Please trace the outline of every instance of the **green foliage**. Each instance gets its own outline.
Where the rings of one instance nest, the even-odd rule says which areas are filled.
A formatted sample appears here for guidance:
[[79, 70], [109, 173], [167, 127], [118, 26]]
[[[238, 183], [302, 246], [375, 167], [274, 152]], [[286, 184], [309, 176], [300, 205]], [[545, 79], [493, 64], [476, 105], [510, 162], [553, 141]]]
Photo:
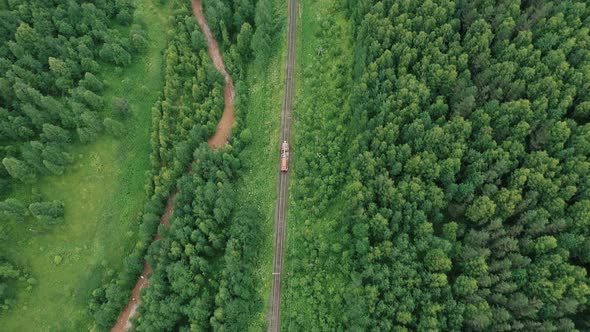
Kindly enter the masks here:
[[[236, 89], [236, 126], [232, 131], [233, 138], [232, 144], [239, 152], [239, 158], [242, 168], [240, 175], [235, 184], [237, 197], [234, 217], [231, 222], [233, 226], [238, 215], [245, 214], [254, 207], [259, 210], [249, 227], [257, 229], [258, 234], [253, 242], [244, 244], [240, 264], [230, 268], [241, 269], [243, 273], [228, 275], [230, 294], [224, 292], [221, 287], [216, 296], [216, 303], [223, 313], [223, 325], [228, 331], [233, 327], [241, 328], [245, 325], [250, 332], [267, 329], [267, 304], [270, 281], [273, 276], [267, 272], [272, 268], [272, 249], [276, 185], [277, 145], [279, 138], [280, 117], [276, 107], [281, 104], [284, 79], [281, 52], [284, 47], [283, 43], [276, 43], [274, 49], [271, 64], [262, 66], [255, 62], [231, 70]], [[247, 301], [242, 294], [247, 294]], [[228, 246], [232, 238], [230, 234]], [[225, 269], [231, 267], [227, 263]], [[217, 301], [221, 297], [223, 301]]]
[[[356, 285], [347, 284], [351, 271], [348, 227], [340, 224], [349, 201], [342, 201], [345, 183], [349, 175], [350, 160], [347, 151], [351, 139], [344, 124], [349, 121], [351, 112], [348, 100], [349, 87], [352, 83], [352, 56], [351, 47], [347, 40], [351, 34], [343, 9], [333, 2], [309, 2], [301, 2], [300, 38], [298, 37], [295, 85], [298, 89], [293, 114], [292, 159], [288, 227], [288, 238], [285, 262], [287, 276], [284, 284], [282, 314], [283, 330], [301, 331], [324, 330], [364, 330], [360, 327], [365, 315], [360, 309], [362, 302], [347, 293], [365, 292]], [[389, 233], [384, 217], [376, 217], [372, 224], [380, 226], [384, 236]], [[390, 246], [377, 249], [370, 255], [377, 257], [390, 254]], [[359, 223], [355, 231], [362, 237], [366, 236], [366, 228]], [[403, 321], [413, 319], [402, 312], [398, 318]], [[347, 310], [358, 314], [346, 315]], [[375, 270], [376, 274], [382, 274], [383, 270]]]
[[132, 27], [129, 33], [129, 42], [134, 52], [142, 52], [146, 50], [148, 42], [146, 34], [144, 29], [135, 23]]
[[4, 257], [0, 256], [0, 310], [7, 310], [14, 302], [14, 293], [10, 291], [10, 284], [18, 280], [21, 275], [21, 271], [16, 267], [5, 259]]
[[62, 256], [57, 255], [57, 256], [54, 257], [53, 261], [55, 265], [60, 265], [63, 260]]
[[271, 0], [261, 0], [256, 3], [255, 18], [255, 23], [256, 29], [252, 38], [251, 47], [258, 61], [265, 62], [267, 61], [273, 49], [273, 43], [276, 42], [278, 26], [277, 13], [275, 6], [275, 1]]
[[[349, 116], [333, 116], [325, 106], [316, 107], [316, 121], [330, 134], [342, 127], [345, 133], [326, 140], [315, 131], [305, 106], [322, 97], [307, 91], [298, 95], [304, 107], [297, 109], [296, 133], [304, 138], [297, 146], [296, 175], [293, 200], [306, 211], [296, 212], [294, 224], [305, 224], [305, 229], [289, 233], [299, 250], [293, 255], [296, 290], [291, 291], [290, 330], [440, 330], [449, 331], [544, 330], [588, 330], [589, 287], [587, 251], [590, 228], [587, 219], [590, 171], [587, 121], [589, 46], [587, 19], [590, 7], [582, 1], [505, 2], [493, 1], [365, 1], [346, 1], [353, 38], [353, 62], [341, 65], [341, 73], [325, 77], [323, 67], [338, 67], [338, 63], [322, 63], [321, 54], [332, 50], [331, 37], [346, 45], [348, 34], [337, 34], [329, 17], [319, 14], [323, 32], [305, 41], [316, 49], [316, 57], [305, 56], [304, 66], [320, 65], [302, 74], [319, 90], [346, 74], [346, 68], [352, 68], [353, 79], [338, 86], [351, 96], [340, 109]], [[333, 274], [328, 283], [306, 265]], [[347, 150], [323, 162], [324, 155], [343, 146]], [[327, 7], [339, 8], [337, 1], [319, 1]], [[338, 244], [342, 254], [322, 249]], [[328, 140], [331, 147], [323, 151], [315, 147]], [[310, 0], [301, 6], [322, 7]], [[329, 289], [340, 282], [339, 292]], [[345, 206], [341, 216], [335, 211]], [[337, 180], [344, 171], [345, 179]]]
[[[242, 243], [241, 236], [252, 236], [252, 232], [244, 234], [245, 225], [238, 232], [228, 231], [234, 196], [232, 184], [240, 165], [231, 146], [214, 153], [203, 143], [212, 134], [223, 108], [223, 78], [213, 66], [206, 49], [204, 39], [187, 4], [174, 3], [176, 9], [170, 25], [175, 28], [170, 35], [172, 39], [164, 52], [165, 87], [162, 96], [152, 107], [151, 160], [152, 168], [146, 188], [151, 202], [144, 207], [140, 238], [133, 253], [126, 259], [122, 272], [93, 291], [89, 307], [100, 328], [110, 328], [127, 301], [130, 292], [142, 268], [146, 250], [149, 263], [154, 269], [139, 309], [142, 319], [134, 324], [136, 330], [147, 330], [172, 328], [187, 319], [196, 327], [210, 326], [213, 311], [219, 319], [226, 303], [216, 300], [219, 283], [210, 281], [222, 270], [212, 263], [224, 257], [228, 239], [232, 237], [236, 252], [249, 246]], [[160, 228], [161, 240], [154, 242], [148, 249], [162, 213], [162, 204], [177, 187], [178, 192], [174, 201], [175, 210], [168, 230]], [[229, 307], [234, 306], [232, 298], [238, 299], [249, 294], [239, 292], [234, 295], [235, 289], [244, 289], [250, 282], [249, 278], [242, 281], [229, 277], [224, 283], [230, 291], [224, 299]], [[125, 99], [113, 99], [114, 115], [123, 118], [129, 113]], [[253, 228], [258, 220], [245, 217], [239, 221]], [[215, 324], [232, 324], [237, 318], [226, 310], [229, 318]], [[228, 257], [233, 269], [242, 270], [243, 261], [237, 262]], [[171, 303], [167, 310], [159, 304], [164, 301]], [[105, 120], [104, 125], [108, 131], [112, 121]], [[183, 175], [190, 166], [192, 176]], [[245, 307], [240, 310], [251, 310], [242, 302], [236, 302]], [[198, 299], [199, 305], [193, 303], [193, 299]], [[208, 1], [207, 6], [215, 4]]]
[[[175, 210], [169, 229], [158, 243], [150, 248], [151, 265], [156, 267], [150, 280], [151, 285], [143, 295], [142, 304], [139, 309], [142, 319], [136, 322], [138, 330], [164, 329], [172, 328], [180, 320], [188, 320], [191, 325], [206, 329], [211, 324], [210, 319], [213, 312], [215, 296], [220, 283], [212, 281], [218, 273], [211, 261], [222, 256], [227, 244], [234, 250], [238, 250], [239, 241], [226, 244], [228, 236], [227, 230], [230, 216], [233, 206], [233, 189], [230, 182], [237, 172], [236, 161], [229, 147], [219, 152], [212, 152], [208, 146], [204, 145], [195, 151], [194, 158], [199, 162], [192, 165], [193, 175], [182, 177], [178, 183], [179, 192], [174, 200]], [[245, 233], [243, 228], [234, 235], [252, 237], [253, 231]], [[250, 227], [255, 221], [249, 215], [242, 220]], [[159, 305], [164, 297], [170, 305], [165, 308]], [[199, 299], [199, 305], [194, 308], [193, 299]], [[217, 325], [223, 318], [217, 315]], [[233, 268], [234, 260], [228, 268]], [[234, 296], [243, 296], [248, 294], [237, 294]], [[183, 209], [185, 205], [193, 208]], [[186, 315], [192, 311], [195, 315]], [[232, 296], [232, 289], [228, 295]]]
[[39, 202], [33, 203], [29, 205], [29, 210], [34, 217], [39, 221], [45, 223], [51, 223], [59, 221], [63, 218], [64, 214], [64, 206], [63, 202], [59, 201], [51, 201], [49, 202]]
[[0, 203], [0, 216], [14, 220], [18, 222], [23, 222], [26, 214], [26, 209], [23, 203], [16, 199], [12, 198], [8, 198]]
[[216, 308], [210, 323], [214, 330], [244, 331], [248, 329], [248, 323], [252, 316], [260, 312], [264, 306], [261, 298], [257, 297], [254, 279], [254, 267], [256, 263], [255, 249], [260, 244], [259, 237], [259, 227], [262, 217], [258, 211], [251, 207], [244, 207], [236, 213], [232, 220], [228, 235], [229, 239], [225, 249], [225, 254], [223, 258], [224, 266], [221, 279], [215, 300]]
[[119, 41], [114, 41], [110, 43], [105, 43], [101, 48], [99, 52], [101, 59], [106, 62], [119, 66], [126, 66], [130, 63], [131, 59], [131, 55], [130, 54]]
[[454, 285], [453, 286], [455, 294], [459, 296], [468, 296], [474, 293], [477, 289], [477, 279], [462, 275], [457, 278]]
[[25, 183], [31, 183], [35, 182], [36, 178], [34, 171], [24, 162], [12, 157], [2, 159], [2, 163], [10, 176], [21, 181]]
[[66, 143], [70, 141], [70, 137], [68, 131], [67, 131], [60, 127], [49, 124], [43, 124], [43, 131], [40, 136], [43, 140], [47, 142]]
[[[145, 35], [138, 27], [131, 27], [129, 39], [121, 37], [118, 30], [114, 28], [117, 23], [127, 25], [132, 21], [133, 9], [130, 1], [108, 0], [95, 3], [57, 2], [48, 4], [34, 0], [7, 1], [0, 13], [3, 24], [0, 30], [0, 106], [0, 159], [7, 159], [10, 177], [29, 183], [34, 182], [38, 175], [60, 174], [64, 172], [64, 165], [46, 160], [36, 163], [30, 158], [24, 158], [26, 146], [37, 141], [62, 143], [65, 150], [69, 149], [70, 143], [78, 141], [85, 143], [95, 141], [100, 130], [88, 124], [89, 111], [100, 112], [104, 109], [100, 94], [105, 86], [96, 76], [100, 68], [99, 62], [103, 61], [119, 65], [128, 65], [131, 61], [131, 53], [145, 49]], [[4, 183], [11, 178], [0, 171], [0, 181]], [[93, 113], [94, 122], [102, 123], [101, 116]]]
[[115, 97], [117, 98], [113, 98], [111, 103], [112, 105], [112, 110], [114, 115], [120, 118], [126, 118], [130, 116], [132, 112], [131, 106], [127, 100], [123, 98]]
[[486, 196], [476, 198], [473, 203], [467, 208], [466, 213], [466, 217], [472, 221], [477, 222], [488, 220], [494, 216], [496, 209], [496, 204], [490, 198]]
[[[262, 311], [262, 300], [258, 298], [253, 306], [256, 289], [251, 275], [257, 263], [254, 252], [258, 235], [259, 214], [256, 210], [248, 209], [241, 210], [232, 218], [232, 213], [235, 197], [233, 183], [237, 177], [241, 164], [237, 157], [237, 150], [230, 145], [215, 153], [203, 143], [212, 134], [223, 107], [223, 79], [213, 67], [205, 48], [204, 40], [187, 5], [177, 3], [174, 18], [172, 41], [165, 51], [166, 83], [162, 97], [152, 108], [152, 177], [146, 186], [154, 201], [166, 199], [171, 191], [177, 188], [174, 204], [175, 210], [168, 229], [160, 228], [161, 240], [153, 243], [148, 250], [148, 261], [154, 269], [150, 281], [150, 286], [143, 295], [140, 308], [141, 318], [133, 324], [137, 330], [169, 329], [186, 324], [198, 329], [245, 329], [251, 315]], [[93, 292], [90, 308], [100, 327], [109, 328], [126, 300], [126, 295], [132, 286], [133, 275], [141, 270], [141, 259], [146, 248], [142, 245], [126, 262], [126, 270], [118, 277]], [[235, 36], [222, 19], [229, 19], [226, 10], [247, 5], [249, 1], [236, 3], [234, 8], [225, 3], [212, 1], [204, 3], [209, 23], [213, 22], [212, 29], [223, 36], [223, 42], [236, 54], [234, 45], [228, 45]], [[142, 234], [152, 234], [162, 208], [151, 208], [149, 214], [145, 209]], [[241, 74], [250, 51], [232, 58], [232, 69]], [[249, 48], [247, 21], [239, 24], [245, 26], [243, 36]], [[246, 89], [240, 89], [236, 100], [238, 104], [243, 100]], [[183, 175], [190, 163], [190, 175]]]
[[[0, 250], [9, 260], [35, 272], [34, 277], [39, 281], [31, 293], [29, 283], [9, 282], [8, 292], [19, 300], [0, 316], [0, 326], [9, 331], [76, 331], [92, 329], [96, 324], [86, 308], [93, 289], [106, 282], [125, 269], [124, 258], [132, 252], [139, 237], [142, 206], [146, 200], [144, 186], [149, 165], [149, 138], [150, 112], [136, 112], [125, 123], [126, 135], [118, 140], [104, 137], [88, 145], [77, 144], [78, 137], [72, 131], [78, 123], [71, 123], [69, 127], [54, 123], [70, 133], [71, 142], [62, 146], [64, 152], [76, 157], [76, 166], [64, 168], [64, 176], [50, 176], [35, 184], [33, 189], [39, 189], [43, 196], [40, 200], [30, 186], [11, 182], [14, 192], [9, 196], [19, 198], [26, 207], [33, 202], [59, 200], [65, 203], [65, 222], [57, 227], [48, 227], [27, 216], [23, 225], [1, 218], [4, 236]], [[125, 96], [134, 109], [148, 110], [157, 98], [157, 92], [163, 87], [163, 73], [157, 69], [162, 67], [162, 51], [165, 47], [167, 38], [165, 20], [171, 13], [170, 6], [156, 9], [151, 1], [138, 1], [137, 23], [150, 22], [146, 29], [150, 42], [144, 54], [133, 61], [129, 67], [119, 70], [101, 62], [94, 72], [102, 85], [102, 90], [80, 83], [85, 89], [101, 96], [107, 101], [116, 96]], [[50, 174], [43, 164], [42, 154], [47, 143], [38, 138], [32, 149], [45, 173]], [[81, 99], [60, 109], [67, 113], [71, 105], [75, 112], [89, 108]], [[100, 125], [110, 110], [103, 105], [98, 111]], [[156, 227], [152, 227], [149, 235], [144, 238], [143, 250], [152, 239]], [[134, 269], [129, 276], [131, 288], [139, 273]], [[143, 251], [133, 259], [143, 268]], [[58, 267], [52, 261], [57, 254], [64, 259]], [[10, 178], [0, 162], [0, 173]], [[125, 298], [129, 292], [120, 288], [119, 293]], [[123, 36], [129, 30], [118, 26]], [[18, 155], [19, 147], [9, 151]], [[0, 182], [0, 192], [7, 188]], [[92, 3], [98, 7], [101, 1]], [[5, 151], [0, 146], [0, 155]], [[54, 6], [43, 2], [43, 6]], [[134, 268], [137, 264], [128, 264]], [[115, 309], [116, 316], [120, 308]]]
[[241, 140], [243, 144], [249, 144], [252, 140], [252, 133], [249, 127], [240, 133], [240, 140]]
[[95, 75], [87, 71], [84, 75], [84, 79], [80, 81], [80, 85], [86, 89], [91, 91], [95, 93], [99, 93], [103, 91], [104, 87], [104, 83], [99, 80]]
[[244, 23], [241, 28], [240, 32], [237, 37], [236, 50], [240, 57], [242, 62], [247, 62], [250, 60], [252, 51], [250, 46], [252, 42], [253, 34], [253, 30], [250, 24]]
[[444, 252], [440, 249], [432, 249], [427, 252], [424, 259], [425, 264], [427, 269], [434, 271], [438, 271], [447, 272], [451, 269], [452, 265], [451, 261]]
[[103, 122], [104, 127], [107, 132], [113, 136], [118, 138], [122, 137], [125, 133], [125, 126], [121, 123], [117, 121], [110, 118], [105, 118]]

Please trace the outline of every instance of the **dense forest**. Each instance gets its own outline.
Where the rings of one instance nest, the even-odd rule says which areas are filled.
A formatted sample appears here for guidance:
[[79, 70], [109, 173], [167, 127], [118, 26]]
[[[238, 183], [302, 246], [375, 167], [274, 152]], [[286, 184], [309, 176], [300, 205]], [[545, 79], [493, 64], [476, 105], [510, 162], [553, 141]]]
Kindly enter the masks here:
[[[207, 52], [207, 44], [190, 10], [190, 2], [172, 0], [173, 15], [169, 19], [168, 43], [163, 52], [164, 87], [152, 109], [150, 169], [145, 178], [145, 204], [138, 216], [138, 230], [135, 245], [120, 270], [102, 274], [101, 286], [93, 291], [87, 308], [101, 331], [109, 329], [126, 302], [146, 258], [154, 269], [149, 288], [142, 297], [141, 315], [134, 326], [139, 330], [150, 330], [156, 327], [167, 328], [189, 324], [203, 328], [242, 329], [265, 307], [252, 276], [256, 260], [260, 208], [245, 205], [235, 210], [235, 183], [241, 168], [238, 155], [252, 138], [247, 130], [240, 136], [249, 91], [244, 84], [246, 65], [255, 61], [263, 69], [272, 53], [279, 29], [274, 0], [256, 1], [207, 1], [204, 5], [209, 24], [223, 50], [225, 63], [236, 84], [236, 110], [239, 115], [233, 128], [229, 144], [217, 152], [203, 144], [214, 132], [223, 109], [223, 77], [215, 68]], [[33, 218], [46, 225], [63, 220], [65, 207], [61, 201], [44, 201], [34, 185], [45, 175], [64, 175], [77, 160], [72, 148], [95, 141], [103, 131], [117, 138], [126, 134], [126, 124], [135, 110], [125, 97], [103, 98], [106, 83], [99, 78], [104, 71], [117, 71], [133, 62], [132, 56], [141, 52], [149, 41], [139, 25], [134, 25], [132, 1], [101, 1], [90, 3], [83, 1], [10, 1], [1, 4], [2, 34], [0, 90], [0, 161], [0, 217], [21, 223]], [[8, 308], [15, 294], [13, 287], [18, 280], [27, 282], [32, 287], [37, 281], [0, 256], [0, 296], [2, 308]], [[176, 191], [171, 229], [158, 225], [167, 200]], [[210, 275], [199, 283], [195, 278], [200, 275]], [[56, 255], [54, 265], [59, 265], [63, 258]], [[34, 191], [32, 195], [25, 194], [21, 187]], [[8, 198], [14, 191], [20, 199]], [[160, 241], [152, 241], [157, 231]], [[167, 1], [156, 1], [159, 7]]]
[[[301, 18], [297, 69], [291, 190], [282, 312], [282, 329], [299, 331], [588, 331], [590, 325], [590, 6], [586, 1], [498, 0], [300, 0]], [[271, 244], [265, 247], [265, 203], [241, 181], [259, 165], [243, 156], [255, 136], [256, 144], [274, 146], [266, 132], [252, 133], [273, 121], [253, 118], [259, 128], [246, 126], [248, 114], [262, 103], [249, 75], [264, 73], [280, 55], [286, 4], [273, 0], [203, 0], [204, 12], [235, 86], [235, 122], [226, 145], [216, 150], [207, 145], [224, 110], [224, 79], [211, 60], [204, 35], [192, 14], [190, 0], [157, 0], [154, 9], [170, 6], [172, 15], [156, 23], [167, 26], [160, 53], [163, 84], [146, 106], [151, 148], [143, 192], [128, 240], [123, 263], [93, 262], [92, 268], [116, 268], [96, 274], [89, 290], [78, 288], [63, 296], [82, 303], [96, 330], [109, 330], [125, 305], [146, 261], [153, 270], [132, 324], [135, 331], [255, 331], [265, 315], [270, 271], [260, 261], [269, 257]], [[4, 225], [55, 227], [64, 224], [68, 204], [44, 197], [37, 185], [51, 176], [65, 176], [83, 155], [72, 152], [97, 140], [104, 134], [120, 139], [126, 135], [136, 110], [124, 96], [109, 97], [103, 72], [123, 72], [150, 46], [144, 27], [137, 25], [133, 0], [0, 0], [0, 241], [30, 243], [4, 234]], [[0, 315], [16, 306], [16, 288], [32, 290], [39, 281], [27, 266], [0, 252]], [[169, 225], [159, 224], [168, 200], [174, 201]], [[54, 268], [64, 263], [61, 255], [50, 256]], [[48, 247], [38, 246], [43, 258]]]
[[[257, 33], [252, 34], [252, 28], [272, 23], [254, 18], [254, 3], [245, 2], [233, 5], [227, 3], [211, 1], [204, 4], [208, 22], [218, 22], [220, 26], [210, 23], [212, 29], [230, 56], [225, 58], [227, 66], [238, 87], [236, 105], [237, 119], [228, 146], [214, 152], [204, 144], [195, 150], [188, 160], [192, 162], [190, 174], [184, 175], [177, 183], [178, 192], [174, 204], [175, 208], [169, 229], [162, 230], [162, 240], [154, 243], [149, 250], [149, 261], [155, 269], [139, 309], [139, 317], [134, 324], [137, 331], [167, 330], [186, 327], [197, 330], [245, 330], [255, 314], [263, 309], [263, 300], [257, 297], [252, 275], [253, 251], [260, 235], [256, 232], [260, 218], [258, 209], [254, 206], [236, 210], [235, 182], [242, 167], [237, 155], [248, 139], [236, 139], [242, 121], [247, 111], [244, 106], [247, 98], [247, 90], [241, 89], [240, 78], [253, 53], [258, 58], [266, 59], [267, 54], [260, 55], [250, 49], [255, 49]], [[179, 37], [200, 35], [192, 14], [185, 5], [180, 5], [178, 21], [186, 22], [187, 33], [176, 33]], [[203, 60], [208, 56], [204, 48], [200, 53]], [[264, 7], [258, 6], [257, 12]]]
[[289, 222], [286, 269], [289, 276], [286, 282], [282, 308], [283, 330], [331, 330], [346, 317], [344, 306], [354, 307], [354, 303], [345, 303], [343, 292], [350, 286], [348, 282], [351, 271], [350, 262], [346, 260], [347, 254], [346, 242], [349, 237], [342, 223], [347, 211], [346, 202], [341, 200], [344, 186], [349, 175], [349, 165], [348, 149], [353, 136], [350, 132], [351, 107], [348, 99], [351, 92], [352, 76], [352, 53], [351, 28], [346, 20], [343, 9], [333, 1], [313, 3], [307, 1], [302, 3], [302, 29], [298, 47], [298, 77], [296, 83], [299, 87], [294, 112], [296, 133], [292, 143], [296, 150], [293, 154], [293, 183], [290, 189]]
[[[224, 58], [228, 70], [234, 79], [236, 88], [236, 123], [227, 146], [215, 151], [204, 143], [212, 135], [223, 108], [223, 78], [211, 62], [203, 34], [196, 22], [189, 3], [176, 1], [174, 14], [172, 38], [165, 51], [165, 84], [163, 94], [152, 110], [152, 172], [146, 188], [151, 199], [145, 206], [140, 240], [134, 252], [126, 261], [124, 271], [94, 291], [90, 307], [100, 328], [109, 329], [124, 305], [142, 267], [142, 259], [145, 254], [153, 270], [148, 287], [142, 291], [142, 300], [133, 326], [138, 331], [167, 330], [188, 326], [198, 330], [215, 329], [244, 330], [255, 315], [262, 311], [263, 299], [257, 297], [255, 284], [252, 275], [255, 262], [254, 252], [260, 236], [257, 232], [260, 215], [259, 209], [253, 206], [236, 209], [235, 183], [242, 169], [238, 154], [248, 142], [248, 134], [240, 135], [248, 94], [242, 81], [246, 64], [256, 59], [261, 63], [265, 62], [270, 54], [256, 53], [256, 44], [275, 37], [254, 31], [255, 27], [267, 28], [276, 21], [270, 16], [260, 17], [253, 14], [267, 9], [271, 2], [266, 1], [236, 4], [210, 1], [203, 4], [210, 27], [228, 56]], [[165, 202], [171, 192], [176, 192], [174, 199], [174, 210], [169, 227], [161, 225], [158, 232], [160, 236], [157, 241], [151, 241]]]
[[[147, 46], [143, 30], [138, 26], [131, 26], [133, 10], [132, 2], [124, 0], [104, 0], [91, 3], [79, 1], [54, 1], [17, 0], [0, 2], [0, 220], [3, 226], [5, 221], [21, 223], [32, 219], [40, 225], [51, 225], [63, 220], [64, 204], [59, 201], [46, 201], [34, 187], [32, 194], [25, 200], [8, 196], [19, 186], [35, 184], [38, 178], [48, 175], [62, 175], [75, 159], [70, 149], [74, 143], [88, 143], [95, 140], [100, 133], [104, 131], [115, 136], [123, 135], [123, 123], [128, 107], [123, 99], [110, 101], [103, 98], [104, 83], [97, 77], [103, 66], [122, 67], [130, 63], [133, 55], [142, 51]], [[0, 308], [8, 308], [15, 294], [13, 287], [17, 280], [27, 280], [31, 288], [37, 282], [34, 278], [16, 268], [0, 254], [1, 269], [0, 278]], [[117, 30], [117, 26], [126, 28], [127, 34], [123, 35]], [[8, 237], [7, 242], [17, 241]]]
[[[312, 283], [315, 297], [307, 302], [314, 308], [294, 314], [289, 324], [324, 329], [382, 330], [553, 331], [588, 330], [590, 289], [588, 250], [590, 243], [590, 163], [589, 87], [590, 67], [590, 6], [580, 1], [351, 1], [344, 8], [354, 32], [353, 84], [349, 85], [351, 116], [342, 123], [351, 123], [350, 178], [341, 187], [347, 207], [334, 232], [345, 229], [345, 234], [327, 237], [328, 243], [317, 242], [319, 235], [302, 236], [301, 242], [310, 248], [300, 262], [336, 260], [333, 272], [348, 278], [348, 288], [336, 290], [328, 284]], [[330, 167], [316, 168], [313, 161], [301, 161], [301, 167], [316, 170], [309, 176], [308, 191], [318, 187], [313, 178], [338, 179]], [[323, 187], [325, 203], [342, 199], [328, 186]], [[295, 266], [294, 273], [306, 274], [310, 267], [301, 263]], [[343, 314], [334, 318], [339, 309]]]

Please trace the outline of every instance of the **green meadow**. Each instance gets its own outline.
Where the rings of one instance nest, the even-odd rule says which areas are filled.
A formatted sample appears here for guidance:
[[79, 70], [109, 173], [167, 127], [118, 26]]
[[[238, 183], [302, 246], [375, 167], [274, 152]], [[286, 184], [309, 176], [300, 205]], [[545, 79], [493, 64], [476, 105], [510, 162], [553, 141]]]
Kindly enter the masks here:
[[[113, 139], [105, 134], [93, 144], [74, 147], [73, 154], [77, 160], [63, 175], [43, 178], [35, 187], [22, 186], [16, 190], [15, 196], [26, 202], [30, 200], [32, 190], [46, 200], [62, 200], [66, 208], [64, 222], [53, 226], [41, 225], [33, 220], [28, 220], [23, 224], [5, 224], [4, 237], [15, 240], [9, 243], [5, 241], [0, 242], [0, 249], [9, 257], [36, 279], [37, 283], [30, 291], [24, 284], [17, 287], [17, 303], [0, 317], [0, 325], [4, 331], [81, 331], [91, 329], [94, 321], [87, 310], [91, 292], [106, 278], [122, 268], [123, 258], [128, 255], [136, 238], [138, 219], [145, 197], [144, 191], [145, 173], [149, 168], [151, 108], [163, 86], [162, 53], [167, 40], [166, 21], [171, 8], [158, 7], [150, 0], [140, 0], [136, 2], [135, 23], [142, 25], [147, 32], [149, 44], [148, 49], [134, 59], [131, 65], [123, 69], [107, 66], [100, 77], [108, 87], [103, 98], [108, 106], [112, 97], [122, 97], [128, 99], [133, 108], [133, 115], [125, 121], [126, 135], [119, 139]], [[110, 112], [110, 105], [104, 114]]]
[[[256, 316], [250, 318], [249, 331], [261, 331], [266, 329], [267, 323], [268, 301], [270, 297], [273, 249], [274, 219], [274, 214], [277, 186], [278, 145], [280, 130], [280, 116], [284, 90], [284, 67], [286, 52], [285, 30], [279, 32], [273, 55], [266, 65], [254, 60], [248, 67], [246, 78], [249, 99], [245, 105], [247, 113], [243, 119], [244, 126], [251, 134], [250, 142], [239, 155], [240, 160], [244, 166], [242, 175], [237, 184], [238, 209], [242, 206], [254, 206], [259, 209], [263, 217], [259, 226], [260, 241], [257, 245], [255, 279], [257, 283], [257, 297], [262, 307]], [[283, 23], [286, 18], [286, 2], [280, 4], [277, 11], [281, 13], [279, 18]], [[244, 116], [244, 113], [238, 113], [237, 117]], [[287, 26], [281, 23], [281, 27]]]

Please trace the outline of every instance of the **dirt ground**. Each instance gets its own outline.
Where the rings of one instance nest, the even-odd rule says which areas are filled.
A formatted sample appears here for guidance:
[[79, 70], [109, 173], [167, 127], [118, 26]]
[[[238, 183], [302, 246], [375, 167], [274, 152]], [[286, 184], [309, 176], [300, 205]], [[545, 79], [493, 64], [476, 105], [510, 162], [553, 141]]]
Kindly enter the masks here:
[[208, 47], [208, 52], [217, 70], [224, 76], [225, 82], [224, 92], [225, 106], [223, 114], [215, 133], [208, 141], [209, 146], [213, 149], [217, 149], [225, 145], [230, 134], [231, 128], [234, 122], [234, 97], [235, 93], [232, 79], [225, 69], [223, 59], [219, 50], [219, 47], [208, 26], [203, 12], [201, 0], [192, 0], [192, 7], [193, 13], [205, 37]]

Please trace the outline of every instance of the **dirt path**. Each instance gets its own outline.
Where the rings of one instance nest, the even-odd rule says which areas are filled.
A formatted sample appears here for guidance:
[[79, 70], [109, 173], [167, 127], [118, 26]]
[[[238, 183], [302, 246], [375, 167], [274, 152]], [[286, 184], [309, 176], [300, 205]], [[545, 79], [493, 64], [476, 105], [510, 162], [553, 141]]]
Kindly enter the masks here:
[[212, 149], [215, 149], [225, 145], [230, 134], [231, 128], [234, 122], [234, 97], [235, 93], [232, 79], [225, 69], [223, 59], [219, 50], [218, 44], [208, 26], [204, 14], [201, 0], [192, 0], [192, 7], [193, 13], [205, 37], [208, 47], [208, 52], [217, 70], [224, 76], [225, 82], [224, 92], [225, 108], [221, 119], [218, 125], [215, 133], [208, 141], [208, 143]]
[[[278, 174], [277, 188], [278, 194], [275, 211], [273, 255], [272, 286], [270, 300], [270, 307], [268, 315], [268, 332], [276, 332], [280, 331], [281, 297], [281, 280], [283, 269], [287, 222], [288, 196], [289, 172], [280, 172], [280, 157], [279, 164], [277, 168]], [[280, 151], [280, 146], [283, 141], [290, 141], [291, 116], [291, 112], [294, 96], [294, 74], [296, 46], [297, 26], [297, 18], [298, 0], [289, 0], [288, 11], [287, 50], [286, 68], [283, 104], [281, 112], [281, 138], [278, 144], [277, 151]]]
[[[208, 141], [209, 146], [213, 149], [218, 149], [226, 144], [235, 118], [234, 111], [234, 99], [235, 93], [232, 78], [226, 71], [219, 47], [206, 22], [203, 12], [201, 0], [192, 0], [192, 6], [193, 12], [199, 25], [205, 36], [208, 47], [208, 52], [217, 70], [224, 76], [225, 82], [224, 93], [225, 107], [215, 133]], [[148, 279], [152, 271], [150, 266], [146, 261], [143, 271], [132, 292], [128, 303], [119, 316], [115, 325], [110, 332], [123, 332], [131, 327], [131, 323], [130, 319], [134, 316], [140, 303], [140, 290], [147, 287], [149, 283]], [[164, 215], [160, 218], [160, 223], [167, 226], [174, 209], [174, 199], [176, 191], [169, 196], [166, 206]], [[156, 234], [155, 240], [161, 239], [160, 234]], [[188, 172], [192, 172], [189, 166]]]
[[[152, 271], [151, 266], [146, 262], [143, 270], [135, 286], [132, 291], [131, 295], [127, 304], [123, 311], [120, 314], [115, 325], [111, 330], [111, 332], [123, 332], [131, 327], [131, 323], [130, 318], [134, 316], [139, 305], [140, 301], [140, 290], [147, 287], [149, 283], [148, 279]], [[166, 226], [169, 226], [169, 220], [173, 212], [174, 208], [173, 204], [176, 193], [176, 191], [169, 196], [166, 206], [165, 212], [160, 219], [160, 223]], [[161, 239], [160, 234], [156, 234], [154, 240], [158, 240]]]

